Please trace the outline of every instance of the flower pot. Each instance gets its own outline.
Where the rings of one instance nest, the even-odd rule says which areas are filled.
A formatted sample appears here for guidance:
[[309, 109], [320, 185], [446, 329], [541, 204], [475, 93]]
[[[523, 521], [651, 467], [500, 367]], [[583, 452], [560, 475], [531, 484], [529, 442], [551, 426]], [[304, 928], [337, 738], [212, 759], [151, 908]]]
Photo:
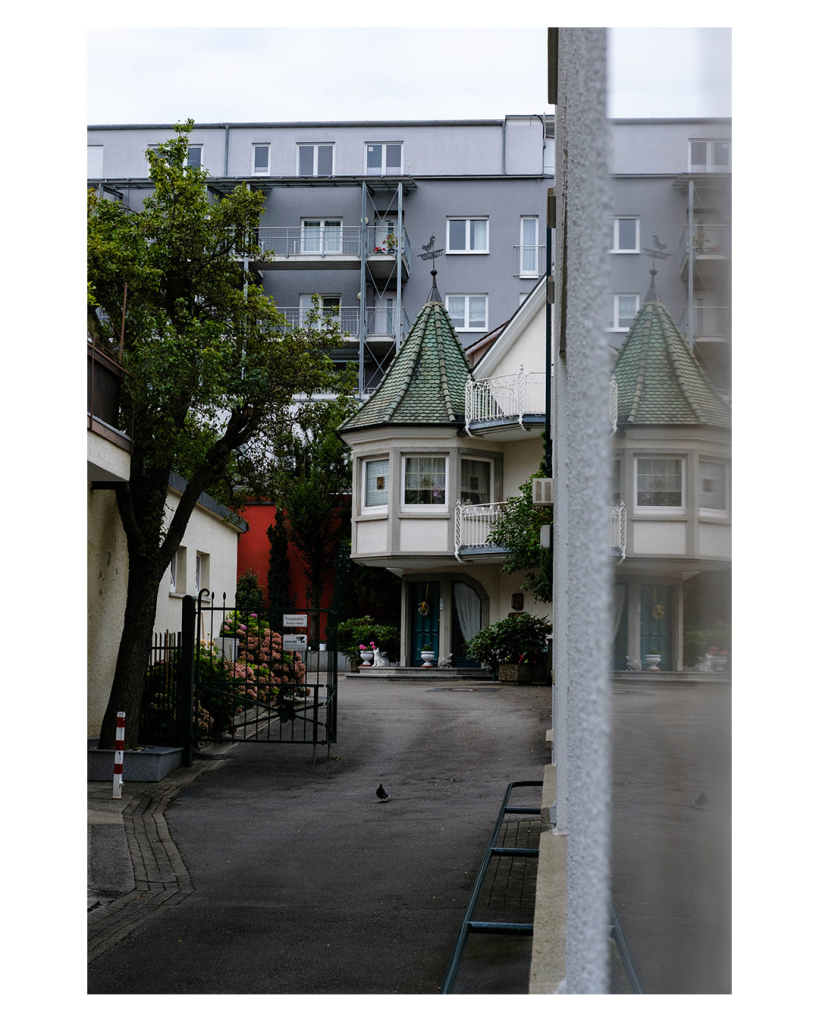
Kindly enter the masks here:
[[661, 654], [647, 654], [644, 660], [648, 670], [655, 671], [660, 671]]
[[498, 676], [500, 682], [511, 683], [531, 683], [533, 680], [533, 666], [530, 664], [508, 663], [499, 665]]
[[373, 662], [374, 657], [374, 653], [371, 649], [370, 651], [361, 651], [361, 657], [363, 663], [361, 667], [371, 667]]
[[421, 651], [421, 656], [423, 663], [423, 668], [432, 668], [435, 657], [435, 652], [430, 650], [425, 651]]

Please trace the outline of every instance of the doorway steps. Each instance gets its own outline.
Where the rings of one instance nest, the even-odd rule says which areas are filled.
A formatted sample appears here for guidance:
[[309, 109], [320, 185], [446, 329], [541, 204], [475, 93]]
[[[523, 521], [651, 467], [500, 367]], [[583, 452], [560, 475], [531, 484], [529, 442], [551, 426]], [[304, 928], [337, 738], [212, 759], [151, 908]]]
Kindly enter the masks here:
[[488, 669], [460, 667], [452, 668], [393, 666], [361, 669], [358, 673], [345, 673], [345, 679], [363, 679], [367, 677], [380, 681], [411, 682], [434, 682], [439, 683], [443, 681], [456, 682], [464, 681], [487, 682], [493, 681], [493, 673]]

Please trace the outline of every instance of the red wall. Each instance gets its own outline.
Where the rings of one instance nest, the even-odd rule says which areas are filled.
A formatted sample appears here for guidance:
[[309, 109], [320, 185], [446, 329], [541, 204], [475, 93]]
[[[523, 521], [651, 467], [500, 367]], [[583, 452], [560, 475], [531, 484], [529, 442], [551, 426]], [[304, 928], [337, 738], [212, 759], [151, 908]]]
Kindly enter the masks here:
[[[258, 576], [258, 582], [264, 593], [265, 600], [268, 600], [267, 581], [270, 545], [267, 535], [268, 528], [275, 525], [276, 506], [269, 503], [247, 504], [241, 514], [248, 524], [248, 530], [239, 537], [237, 557], [237, 579], [249, 568], [254, 569]], [[295, 597], [295, 606], [301, 608], [307, 607], [306, 590], [306, 574], [296, 551], [291, 545], [289, 552], [290, 591]], [[330, 572], [319, 607], [328, 607], [332, 599], [334, 584], [334, 573]]]

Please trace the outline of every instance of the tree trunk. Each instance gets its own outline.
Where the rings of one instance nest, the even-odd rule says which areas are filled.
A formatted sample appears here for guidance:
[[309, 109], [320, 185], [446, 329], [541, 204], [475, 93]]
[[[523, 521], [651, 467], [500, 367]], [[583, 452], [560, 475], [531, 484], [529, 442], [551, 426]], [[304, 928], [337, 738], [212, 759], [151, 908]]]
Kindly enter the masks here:
[[126, 712], [125, 749], [137, 746], [142, 701], [152, 642], [152, 630], [156, 612], [158, 590], [162, 575], [156, 564], [134, 554], [129, 557], [128, 589], [124, 621], [111, 693], [102, 724], [99, 743], [99, 749], [113, 749], [116, 733], [116, 716], [118, 712]]

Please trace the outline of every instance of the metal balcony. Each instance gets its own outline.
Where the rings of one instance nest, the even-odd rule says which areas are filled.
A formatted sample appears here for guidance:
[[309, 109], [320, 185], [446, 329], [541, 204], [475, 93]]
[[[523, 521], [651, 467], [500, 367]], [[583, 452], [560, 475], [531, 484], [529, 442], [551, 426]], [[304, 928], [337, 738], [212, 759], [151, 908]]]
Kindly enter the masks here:
[[[722, 306], [693, 306], [692, 328], [692, 341], [720, 341], [727, 342], [730, 338], [731, 333], [730, 324], [730, 308]], [[678, 321], [678, 327], [683, 337], [688, 338], [689, 312], [686, 307]]]
[[513, 245], [513, 276], [525, 279], [538, 279], [546, 272], [546, 245]]
[[255, 269], [280, 269], [301, 270], [322, 268], [327, 269], [350, 270], [359, 268], [362, 250], [362, 231], [360, 226], [348, 227], [323, 224], [314, 226], [304, 225], [289, 227], [259, 227], [258, 232], [258, 243], [265, 251], [264, 256], [251, 262]]
[[460, 561], [469, 556], [501, 556], [507, 553], [507, 549], [499, 547], [489, 541], [489, 535], [502, 516], [507, 503], [503, 502], [476, 505], [464, 504], [458, 499], [455, 506], [454, 539], [454, 548], [455, 558]]
[[526, 372], [522, 366], [518, 372], [478, 381], [467, 381], [465, 396], [465, 410], [466, 430], [468, 434], [490, 430], [495, 432], [511, 426], [518, 430], [526, 430], [545, 422], [547, 376], [545, 372]]
[[688, 274], [688, 261], [692, 254], [694, 259], [694, 272], [696, 280], [705, 282], [715, 280], [723, 273], [730, 258], [730, 244], [731, 238], [730, 225], [722, 223], [699, 223], [694, 225], [693, 234], [689, 240], [688, 226], [684, 229], [678, 245], [677, 254], [678, 269], [681, 277], [686, 281]]

